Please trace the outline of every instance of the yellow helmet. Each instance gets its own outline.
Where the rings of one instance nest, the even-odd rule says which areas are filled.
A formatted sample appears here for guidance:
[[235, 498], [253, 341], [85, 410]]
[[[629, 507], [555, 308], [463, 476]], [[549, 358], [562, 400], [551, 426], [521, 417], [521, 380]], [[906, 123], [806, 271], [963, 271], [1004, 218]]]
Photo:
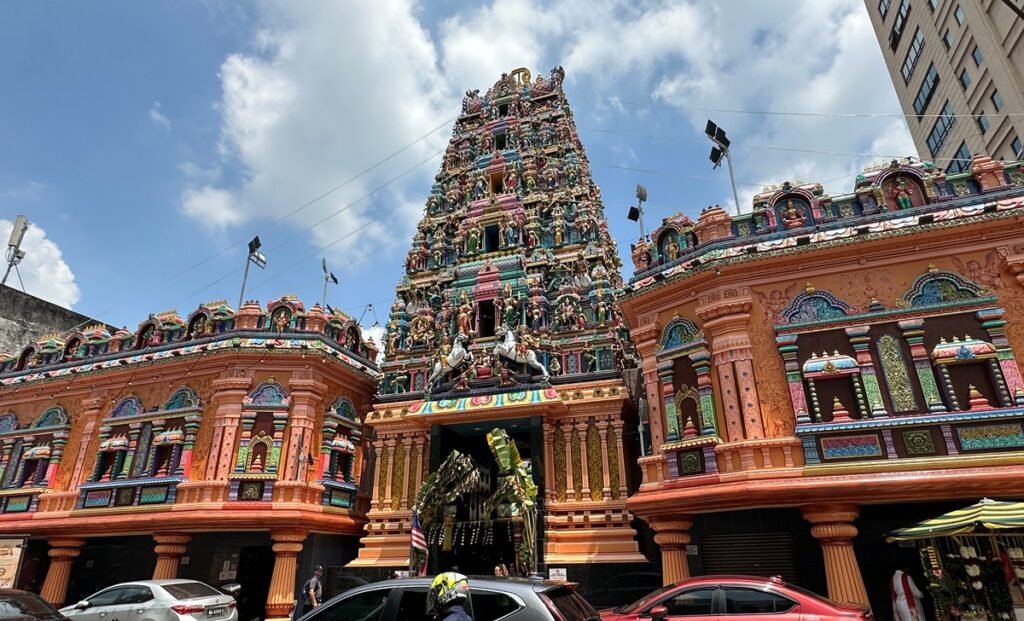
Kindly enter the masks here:
[[466, 601], [469, 596], [469, 582], [467, 576], [454, 572], [445, 572], [436, 576], [431, 585], [427, 600], [427, 612], [440, 612], [447, 606], [451, 604]]

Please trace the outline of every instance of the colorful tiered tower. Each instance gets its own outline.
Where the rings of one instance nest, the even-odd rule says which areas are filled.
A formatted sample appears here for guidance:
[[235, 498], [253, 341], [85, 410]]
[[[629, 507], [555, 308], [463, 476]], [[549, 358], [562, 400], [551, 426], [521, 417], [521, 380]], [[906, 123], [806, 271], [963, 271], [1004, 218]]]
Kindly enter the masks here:
[[[496, 426], [507, 430], [532, 465], [542, 504], [541, 565], [641, 561], [625, 503], [630, 487], [627, 465], [637, 457], [624, 436], [638, 419], [624, 378], [637, 363], [615, 296], [623, 285], [615, 243], [608, 233], [599, 187], [595, 184], [562, 88], [563, 70], [556, 67], [547, 78], [520, 68], [505, 75], [483, 95], [470, 90], [415, 234], [388, 323], [378, 401], [367, 422], [376, 429], [373, 497], [367, 536], [356, 566], [407, 566], [412, 504], [423, 480], [454, 449], [470, 454], [485, 470], [489, 467], [485, 434]], [[443, 536], [443, 550], [455, 552], [462, 571], [490, 571], [501, 558], [487, 559], [491, 567], [468, 568], [466, 559], [477, 555], [472, 542], [486, 540], [487, 520], [464, 521], [461, 506], [450, 508], [454, 544]]]

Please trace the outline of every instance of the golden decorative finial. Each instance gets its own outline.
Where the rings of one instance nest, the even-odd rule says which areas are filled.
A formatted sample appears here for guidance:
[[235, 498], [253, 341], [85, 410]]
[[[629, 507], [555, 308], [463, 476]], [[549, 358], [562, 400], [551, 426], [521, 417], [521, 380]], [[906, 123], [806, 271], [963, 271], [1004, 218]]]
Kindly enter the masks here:
[[814, 287], [810, 281], [808, 281], [805, 285], [805, 289], [806, 293], [812, 293], [816, 291], [815, 287]]
[[937, 266], [933, 263], [929, 263], [928, 266], [928, 271], [931, 272], [937, 272], [938, 270]]

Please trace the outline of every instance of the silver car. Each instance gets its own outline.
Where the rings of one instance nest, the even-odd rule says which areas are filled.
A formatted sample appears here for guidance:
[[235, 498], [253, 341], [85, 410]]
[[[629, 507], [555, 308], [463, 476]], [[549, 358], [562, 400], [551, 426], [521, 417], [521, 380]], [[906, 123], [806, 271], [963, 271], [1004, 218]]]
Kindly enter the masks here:
[[238, 615], [234, 598], [198, 581], [172, 579], [168, 580], [152, 580], [122, 583], [106, 588], [78, 603], [61, 609], [61, 613], [75, 621], [237, 621]]

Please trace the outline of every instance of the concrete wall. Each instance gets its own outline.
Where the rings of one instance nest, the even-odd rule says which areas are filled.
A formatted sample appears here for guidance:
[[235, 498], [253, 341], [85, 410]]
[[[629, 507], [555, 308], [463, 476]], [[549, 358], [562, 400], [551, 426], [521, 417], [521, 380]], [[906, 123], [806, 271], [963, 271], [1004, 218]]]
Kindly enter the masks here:
[[16, 355], [29, 343], [48, 333], [61, 332], [87, 324], [102, 323], [71, 310], [51, 303], [8, 286], [0, 286], [0, 351], [7, 351]]

